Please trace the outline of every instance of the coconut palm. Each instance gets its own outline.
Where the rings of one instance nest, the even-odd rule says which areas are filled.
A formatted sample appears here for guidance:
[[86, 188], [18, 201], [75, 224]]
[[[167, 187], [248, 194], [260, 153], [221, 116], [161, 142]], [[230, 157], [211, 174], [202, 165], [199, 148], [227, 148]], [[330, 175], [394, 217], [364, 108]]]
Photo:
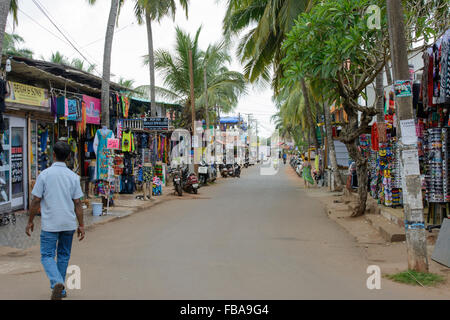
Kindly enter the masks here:
[[275, 77], [273, 84], [276, 90], [278, 87], [278, 79], [281, 75], [280, 62], [283, 56], [282, 51], [282, 44], [286, 34], [292, 27], [299, 14], [309, 9], [314, 1], [311, 0], [227, 0], [227, 11], [224, 19], [223, 26], [224, 34], [228, 37], [235, 35], [239, 35], [250, 27], [252, 28], [241, 39], [238, 46], [238, 54], [241, 60], [245, 65], [245, 75], [248, 80], [254, 82], [261, 78], [266, 81], [270, 81], [270, 66], [273, 66]]
[[[167, 0], [163, 1], [159, 0], [135, 0], [135, 13], [138, 23], [139, 24], [143, 24], [145, 20], [147, 29], [148, 51], [148, 62], [150, 77], [150, 99], [152, 103], [155, 103], [156, 98], [155, 75], [155, 66], [153, 42], [152, 21], [160, 22], [162, 18], [170, 14], [175, 20], [176, 6], [177, 8], [175, 0]], [[180, 4], [188, 16], [188, 4], [189, 0], [179, 0]], [[152, 106], [151, 111], [152, 117], [156, 116], [156, 108]]]
[[3, 49], [5, 33], [8, 15], [11, 13], [13, 17], [13, 24], [17, 26], [18, 20], [17, 15], [18, 9], [18, 5], [17, 0], [0, 0], [0, 52], [3, 52]]
[[[120, 9], [123, 4], [124, 0], [111, 0], [111, 4], [107, 27], [105, 38], [104, 54], [103, 59], [103, 65], [102, 86], [101, 93], [102, 113], [101, 117], [102, 121], [102, 125], [109, 127], [109, 104], [111, 68], [111, 64], [112, 46], [115, 26], [117, 21]], [[96, 0], [87, 0], [90, 5], [96, 4]]]
[[[242, 74], [238, 72], [231, 71], [226, 67], [227, 61], [231, 61], [231, 58], [222, 44], [210, 45], [207, 51], [202, 51], [199, 47], [198, 41], [201, 30], [200, 27], [193, 37], [178, 27], [176, 29], [176, 44], [173, 53], [160, 49], [155, 52], [155, 69], [160, 72], [164, 79], [164, 88], [160, 88], [156, 87], [158, 93], [165, 98], [177, 103], [185, 106], [185, 114], [183, 126], [189, 127], [191, 121], [190, 114], [190, 109], [191, 99], [190, 95], [189, 56], [188, 52], [192, 51], [194, 82], [194, 93], [197, 106], [204, 106], [196, 108], [197, 118], [203, 118], [206, 112], [205, 101], [207, 96], [209, 104], [219, 107], [224, 112], [230, 112], [237, 104], [239, 97], [246, 92], [246, 83]], [[205, 68], [207, 75], [207, 82], [206, 87], [204, 81], [204, 72]], [[149, 64], [149, 59], [147, 55], [144, 59], [145, 64]]]
[[95, 69], [96, 68], [96, 64], [92, 64], [87, 67], [85, 66], [84, 61], [78, 58], [74, 58], [70, 64], [73, 68], [90, 73], [92, 73]]
[[23, 43], [24, 43], [24, 39], [20, 36], [16, 34], [10, 34], [5, 32], [4, 36], [3, 45], [3, 54], [8, 55], [25, 57], [30, 58], [34, 57], [33, 56], [33, 51], [30, 49], [24, 48], [20, 48], [17, 46]]
[[[58, 64], [69, 66], [71, 65], [68, 59], [65, 55], [58, 51], [55, 51], [57, 52], [52, 53], [48, 61], [53, 63]], [[41, 57], [44, 61], [46, 59], [41, 56]]]
[[123, 87], [130, 89], [133, 89], [134, 87], [135, 80], [131, 79], [126, 79], [122, 77], [120, 77], [118, 84]]

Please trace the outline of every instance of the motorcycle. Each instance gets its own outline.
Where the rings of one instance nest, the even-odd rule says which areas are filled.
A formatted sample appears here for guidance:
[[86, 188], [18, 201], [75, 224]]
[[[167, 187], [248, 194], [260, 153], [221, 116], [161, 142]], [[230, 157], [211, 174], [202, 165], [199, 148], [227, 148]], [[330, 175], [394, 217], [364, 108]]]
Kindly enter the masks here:
[[210, 166], [211, 171], [210, 174], [210, 182], [214, 182], [217, 178], [217, 165], [215, 163]]
[[241, 166], [240, 165], [236, 163], [234, 166], [234, 176], [238, 178], [240, 178], [241, 168]]
[[228, 170], [226, 166], [224, 164], [220, 164], [219, 167], [220, 173], [223, 178], [227, 178], [228, 174]]
[[209, 169], [207, 164], [203, 161], [202, 160], [198, 168], [198, 172], [200, 185], [207, 185], [207, 183], [209, 179]]
[[235, 175], [234, 165], [230, 164], [227, 164], [228, 176], [232, 177], [236, 176]]
[[199, 182], [197, 177], [195, 173], [189, 173], [189, 167], [185, 167], [187, 168], [183, 170], [182, 179], [182, 184], [184, 191], [191, 193], [197, 194], [198, 192], [199, 186]]
[[180, 170], [178, 169], [179, 170], [174, 169], [169, 172], [173, 177], [172, 182], [173, 180], [174, 191], [179, 195], [177, 196], [182, 196], [183, 191], [181, 177]]
[[245, 158], [244, 167], [247, 168], [248, 168], [250, 164], [249, 158], [247, 157]]

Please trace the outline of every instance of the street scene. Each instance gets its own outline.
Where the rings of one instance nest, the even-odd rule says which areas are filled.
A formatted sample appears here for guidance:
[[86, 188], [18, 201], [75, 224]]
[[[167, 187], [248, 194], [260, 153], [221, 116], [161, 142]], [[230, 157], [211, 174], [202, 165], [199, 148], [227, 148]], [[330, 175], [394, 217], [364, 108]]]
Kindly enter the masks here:
[[[2, 55], [0, 70], [0, 300], [140, 300], [199, 301], [174, 308], [171, 315], [213, 317], [258, 315], [275, 318], [275, 309], [270, 300], [450, 300], [450, 29], [449, 1], [345, 0], [245, 0], [157, 0], [111, 1], [0, 0], [0, 40]], [[205, 301], [269, 301], [263, 303], [211, 306]]]

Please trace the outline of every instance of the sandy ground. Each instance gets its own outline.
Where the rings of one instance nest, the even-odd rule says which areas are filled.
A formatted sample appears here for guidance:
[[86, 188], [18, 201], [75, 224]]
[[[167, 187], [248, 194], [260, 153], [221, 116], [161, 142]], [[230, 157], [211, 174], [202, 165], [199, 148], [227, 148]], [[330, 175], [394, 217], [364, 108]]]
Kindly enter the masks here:
[[[446, 288], [423, 288], [406, 286], [382, 279], [382, 290], [368, 290], [366, 284], [369, 275], [365, 272], [369, 263], [366, 248], [326, 215], [322, 202], [309, 191], [303, 190], [302, 181], [294, 178], [287, 164], [274, 176], [262, 176], [257, 166], [243, 171], [241, 179], [221, 179], [216, 185], [200, 190], [199, 195], [168, 201], [146, 211], [91, 229], [82, 243], [75, 240], [70, 264], [79, 266], [81, 271], [81, 290], [69, 290], [68, 299], [434, 299], [450, 298]], [[48, 281], [39, 263], [39, 250], [35, 247], [21, 253], [11, 252], [0, 257], [0, 299], [48, 299], [50, 295]]]

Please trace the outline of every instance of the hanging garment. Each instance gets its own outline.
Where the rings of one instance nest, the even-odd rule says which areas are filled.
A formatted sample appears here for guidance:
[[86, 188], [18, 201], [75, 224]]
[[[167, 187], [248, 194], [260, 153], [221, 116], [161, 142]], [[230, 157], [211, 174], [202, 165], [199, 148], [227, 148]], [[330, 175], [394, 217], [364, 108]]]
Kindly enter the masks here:
[[123, 132], [122, 135], [122, 151], [125, 152], [133, 152], [135, 151], [134, 138], [133, 134], [130, 130], [129, 132]]
[[1, 79], [0, 80], [0, 113], [4, 113], [4, 112], [6, 108], [5, 101], [5, 97], [7, 93], [7, 83], [5, 80]]
[[109, 130], [102, 134], [102, 130], [97, 130], [96, 136], [98, 140], [97, 153], [97, 173], [96, 175], [98, 180], [108, 180], [108, 167], [109, 169], [108, 163], [110, 152], [107, 148], [107, 140], [113, 138], [113, 134], [111, 130]]
[[77, 110], [77, 100], [73, 99], [69, 99], [67, 102], [68, 107], [68, 111], [67, 120], [72, 121], [76, 121], [78, 117]]
[[145, 182], [147, 183], [152, 181], [154, 175], [153, 168], [149, 166], [144, 166], [143, 168], [142, 166], [143, 176], [143, 182]]
[[378, 151], [379, 149], [379, 137], [377, 123], [375, 123], [372, 125], [371, 132], [371, 149], [374, 151]]
[[63, 96], [56, 98], [57, 112], [57, 116], [59, 117], [63, 117], [67, 116], [66, 113], [66, 109], [67, 99]]

